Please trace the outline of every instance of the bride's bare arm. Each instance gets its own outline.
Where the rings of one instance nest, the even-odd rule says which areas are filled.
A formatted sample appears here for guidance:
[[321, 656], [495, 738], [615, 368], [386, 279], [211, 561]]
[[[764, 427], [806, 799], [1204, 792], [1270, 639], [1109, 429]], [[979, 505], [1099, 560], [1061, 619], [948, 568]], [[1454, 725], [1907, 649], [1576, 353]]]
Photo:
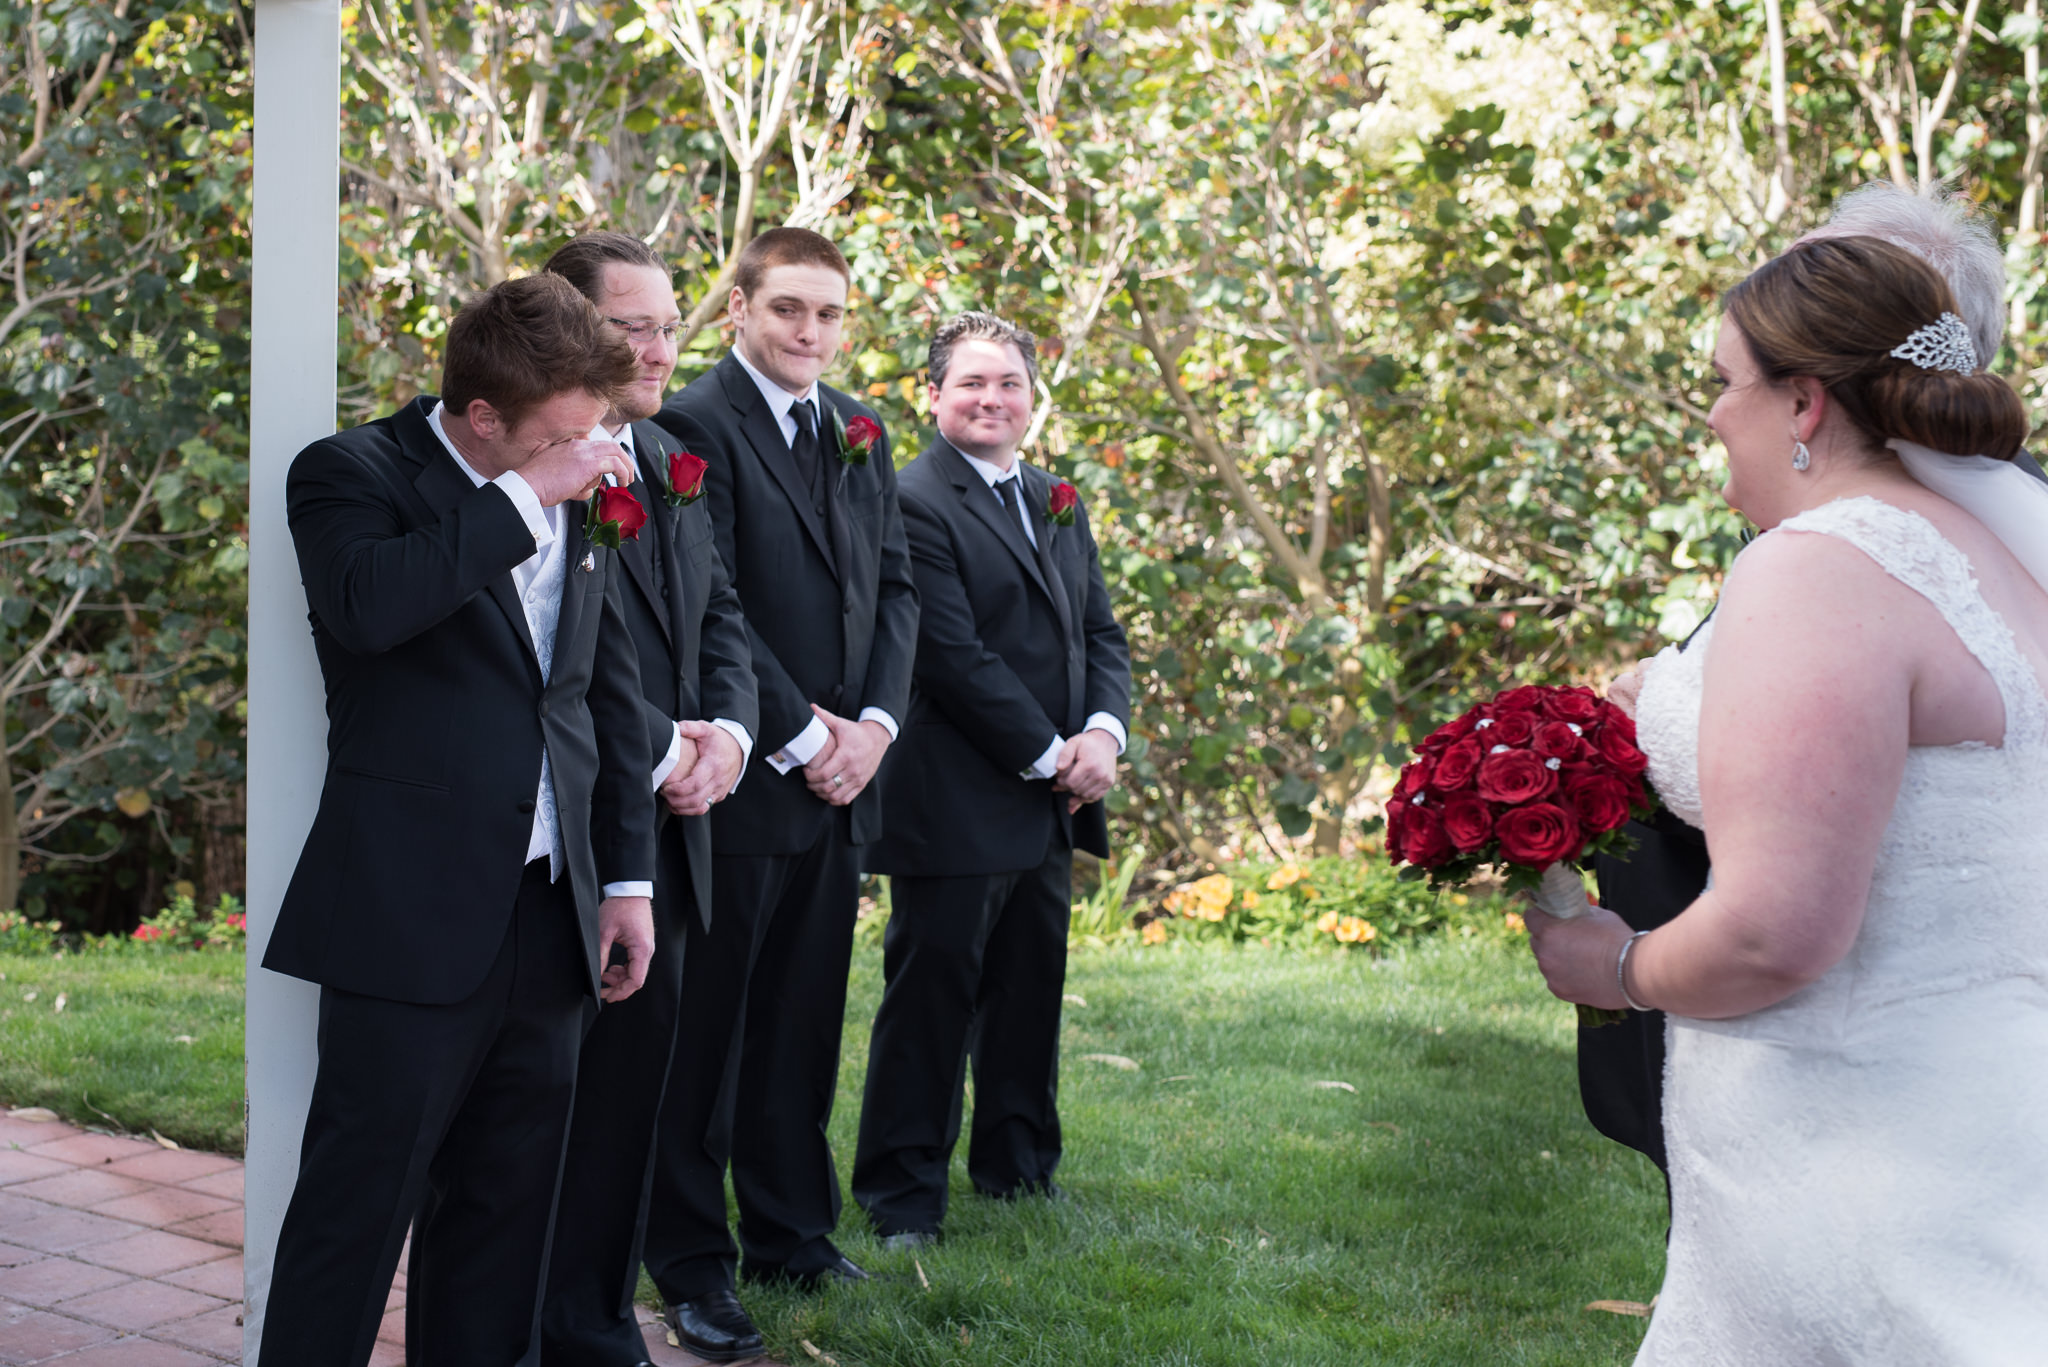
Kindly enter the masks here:
[[1675, 921], [1639, 942], [1629, 958], [1630, 983], [1637, 999], [1679, 1015], [1709, 1018], [1735, 1016], [1772, 1004], [1822, 975], [1847, 953], [1861, 924], [1879, 846], [1899, 791], [1907, 752], [1916, 669], [1928, 631], [1942, 627], [1937, 613], [1853, 546], [1824, 535], [1785, 533], [1764, 537], [1746, 552], [1724, 588], [1706, 667], [1699, 750], [1702, 801], [1715, 885]]

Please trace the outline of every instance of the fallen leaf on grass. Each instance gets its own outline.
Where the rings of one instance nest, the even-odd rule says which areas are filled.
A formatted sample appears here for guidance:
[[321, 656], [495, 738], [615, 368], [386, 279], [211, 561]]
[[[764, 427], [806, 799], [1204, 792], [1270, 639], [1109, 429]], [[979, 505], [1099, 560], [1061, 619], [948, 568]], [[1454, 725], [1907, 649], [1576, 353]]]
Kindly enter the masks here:
[[33, 1106], [29, 1107], [13, 1108], [7, 1111], [8, 1118], [31, 1123], [45, 1123], [54, 1122], [59, 1118], [55, 1112], [45, 1107]]
[[1314, 1089], [1339, 1090], [1354, 1095], [1358, 1094], [1358, 1089], [1353, 1085], [1347, 1082], [1339, 1080], [1323, 1080], [1312, 1083]]
[[179, 1035], [173, 1037], [173, 1042], [185, 1045], [191, 1045], [195, 1043], [194, 1037], [189, 1035]]
[[1651, 1305], [1632, 1301], [1616, 1300], [1597, 1300], [1586, 1305], [1585, 1309], [1589, 1311], [1600, 1311], [1618, 1315], [1646, 1318], [1650, 1317], [1652, 1310]]
[[1161, 1083], [1197, 1080], [1197, 1075], [1174, 1075], [1160, 1079]]
[[931, 1285], [919, 1260], [914, 1257], [913, 1262], [921, 1288], [927, 1292], [931, 1291]]
[[161, 1147], [168, 1150], [177, 1150], [182, 1147], [176, 1142], [167, 1138], [153, 1128], [148, 1131], [151, 1138]]
[[959, 1330], [958, 1338], [960, 1343], [963, 1348], [971, 1346], [973, 1338], [972, 1331], [962, 1324]]
[[807, 1338], [800, 1341], [800, 1346], [814, 1359], [831, 1367], [839, 1367], [836, 1359], [818, 1349]]
[[1062, 998], [1064, 1004], [1085, 1008], [1088, 1004], [1085, 998], [1079, 994], [1067, 993]]
[[1379, 1121], [1367, 1121], [1366, 1126], [1385, 1129], [1397, 1135], [1403, 1132], [1399, 1126], [1391, 1122]]
[[23, 994], [22, 1001], [33, 1003], [37, 998], [38, 994], [34, 989]]
[[53, 1007], [53, 1012], [60, 1013], [65, 1010], [67, 1003], [67, 994], [60, 992], [55, 1000]]
[[1138, 1071], [1142, 1066], [1135, 1060], [1124, 1056], [1111, 1054], [1087, 1054], [1080, 1056], [1080, 1061], [1104, 1064], [1124, 1071]]

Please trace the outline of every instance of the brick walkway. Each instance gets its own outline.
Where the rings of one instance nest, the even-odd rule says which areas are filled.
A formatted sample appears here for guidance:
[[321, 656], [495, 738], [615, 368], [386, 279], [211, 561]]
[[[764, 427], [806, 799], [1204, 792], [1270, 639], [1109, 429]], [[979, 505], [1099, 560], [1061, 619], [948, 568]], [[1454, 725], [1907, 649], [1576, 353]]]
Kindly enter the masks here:
[[[243, 1168], [233, 1157], [163, 1148], [154, 1142], [85, 1131], [59, 1121], [31, 1119], [0, 1113], [0, 1364], [11, 1367], [48, 1363], [69, 1367], [209, 1367], [241, 1361]], [[371, 1367], [401, 1367], [405, 1276], [401, 1262]], [[658, 1367], [699, 1367], [701, 1359], [666, 1344], [666, 1331], [643, 1309], [649, 1358]]]

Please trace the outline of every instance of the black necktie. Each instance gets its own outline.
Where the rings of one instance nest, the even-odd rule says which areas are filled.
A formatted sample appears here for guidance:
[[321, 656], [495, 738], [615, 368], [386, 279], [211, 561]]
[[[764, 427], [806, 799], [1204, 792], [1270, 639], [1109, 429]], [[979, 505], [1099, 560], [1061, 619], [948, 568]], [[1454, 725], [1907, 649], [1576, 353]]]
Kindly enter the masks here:
[[1033, 534], [1026, 524], [1021, 495], [1022, 478], [1017, 475], [998, 481], [996, 488], [999, 496], [1029, 543]]
[[798, 429], [791, 449], [799, 474], [815, 500], [820, 491], [818, 478], [821, 455], [816, 411], [809, 400], [798, 400], [790, 410]]

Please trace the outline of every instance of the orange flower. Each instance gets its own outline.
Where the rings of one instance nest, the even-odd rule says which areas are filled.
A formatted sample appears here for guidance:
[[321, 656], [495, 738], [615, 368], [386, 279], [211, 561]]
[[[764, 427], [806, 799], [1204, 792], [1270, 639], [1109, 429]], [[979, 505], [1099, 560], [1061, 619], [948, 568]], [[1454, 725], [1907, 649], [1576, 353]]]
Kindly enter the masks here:
[[1298, 866], [1290, 863], [1279, 866], [1269, 877], [1266, 884], [1267, 890], [1276, 891], [1283, 889], [1301, 880], [1305, 875], [1305, 871]]
[[1355, 916], [1345, 916], [1337, 922], [1334, 932], [1336, 938], [1341, 942], [1351, 943], [1368, 942], [1377, 938], [1377, 929], [1373, 924]]
[[1160, 918], [1146, 922], [1141, 933], [1141, 942], [1148, 945], [1164, 944], [1168, 938], [1165, 921]]
[[1526, 933], [1526, 922], [1522, 915], [1513, 911], [1507, 911], [1504, 917], [1505, 926], [1508, 931], [1515, 933]]
[[1333, 910], [1324, 912], [1316, 921], [1316, 929], [1322, 933], [1335, 933], [1338, 927], [1340, 919], [1339, 913]]
[[1259, 904], [1259, 893], [1253, 890], [1247, 889], [1240, 894], [1240, 905], [1247, 910], [1251, 910]]

